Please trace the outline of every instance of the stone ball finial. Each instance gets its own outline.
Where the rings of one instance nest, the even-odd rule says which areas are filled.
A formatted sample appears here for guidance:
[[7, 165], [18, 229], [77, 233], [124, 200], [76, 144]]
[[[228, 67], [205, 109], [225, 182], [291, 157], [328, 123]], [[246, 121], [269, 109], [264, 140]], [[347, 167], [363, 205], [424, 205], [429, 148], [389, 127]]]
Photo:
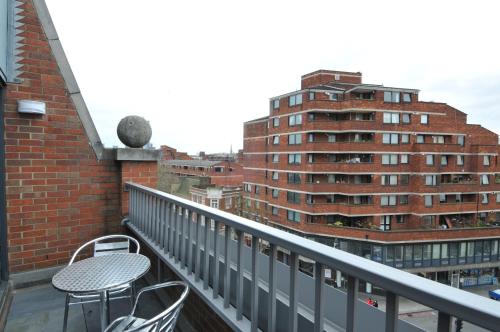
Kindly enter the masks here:
[[117, 127], [117, 134], [121, 142], [128, 147], [135, 148], [141, 148], [149, 142], [151, 138], [152, 134], [152, 130], [149, 122], [142, 117], [133, 115], [124, 117], [119, 123]]

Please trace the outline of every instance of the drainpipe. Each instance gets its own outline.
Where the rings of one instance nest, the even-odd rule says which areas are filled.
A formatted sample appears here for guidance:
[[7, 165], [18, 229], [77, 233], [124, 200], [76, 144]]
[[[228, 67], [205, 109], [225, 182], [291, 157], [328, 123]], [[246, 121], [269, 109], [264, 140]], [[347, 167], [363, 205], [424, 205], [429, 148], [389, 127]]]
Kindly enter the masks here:
[[6, 203], [5, 186], [5, 152], [4, 129], [4, 110], [5, 90], [0, 83], [0, 280], [8, 280], [8, 258], [7, 235]]

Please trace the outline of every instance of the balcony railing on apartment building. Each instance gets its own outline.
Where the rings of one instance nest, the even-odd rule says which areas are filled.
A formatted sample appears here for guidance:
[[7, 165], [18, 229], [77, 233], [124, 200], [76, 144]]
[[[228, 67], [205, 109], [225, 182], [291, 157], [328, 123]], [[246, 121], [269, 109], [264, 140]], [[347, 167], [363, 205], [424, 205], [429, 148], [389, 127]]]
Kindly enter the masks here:
[[[398, 319], [398, 304], [401, 296], [439, 311], [437, 331], [450, 331], [453, 316], [491, 330], [500, 330], [500, 303], [383, 265], [274, 228], [133, 183], [127, 183], [126, 188], [130, 194], [128, 227], [157, 254], [157, 258], [190, 284], [193, 290], [233, 329], [243, 331], [303, 331], [307, 330], [322, 331], [326, 330], [367, 331], [417, 331], [416, 327]], [[358, 301], [358, 287], [360, 279], [373, 284], [386, 290], [386, 313]], [[325, 269], [341, 270], [347, 277], [346, 293], [325, 284]], [[314, 278], [299, 271], [299, 257], [314, 263]], [[289, 253], [289, 264], [280, 263], [277, 259], [278, 250]], [[261, 253], [262, 243], [266, 243], [267, 253]]]

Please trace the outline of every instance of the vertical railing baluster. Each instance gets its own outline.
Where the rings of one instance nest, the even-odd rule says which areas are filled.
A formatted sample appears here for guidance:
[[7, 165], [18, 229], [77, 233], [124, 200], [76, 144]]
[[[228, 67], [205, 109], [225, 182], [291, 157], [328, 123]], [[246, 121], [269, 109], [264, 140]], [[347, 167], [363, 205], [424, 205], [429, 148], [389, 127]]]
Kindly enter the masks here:
[[174, 236], [174, 255], [175, 263], [179, 263], [180, 257], [180, 225], [182, 221], [182, 217], [184, 212], [184, 208], [180, 206], [178, 206], [178, 210], [176, 214]]
[[224, 275], [224, 308], [229, 308], [230, 300], [230, 291], [231, 269], [231, 264], [230, 253], [229, 248], [230, 250], [230, 244], [231, 228], [226, 223], [225, 228], [225, 234], [224, 257], [225, 270]]
[[146, 227], [145, 232], [147, 237], [150, 238], [150, 205], [151, 197], [148, 195], [146, 195], [145, 215], [146, 225]]
[[259, 240], [257, 236], [252, 236], [252, 272], [251, 295], [251, 332], [257, 332], [258, 328], [258, 315], [259, 309], [258, 311], [259, 299], [259, 281], [258, 283], [259, 275], [258, 263], [259, 245]]
[[156, 225], [156, 236], [155, 234], [156, 243], [160, 248], [161, 246], [161, 203], [161, 199], [157, 197], [156, 200], [156, 220], [157, 218]]
[[203, 277], [203, 287], [204, 289], [208, 289], [209, 283], [209, 259], [210, 249], [209, 238], [211, 219], [207, 218], [204, 216], [205, 225], [204, 242], [204, 256]]
[[276, 295], [277, 275], [276, 271], [277, 255], [277, 245], [270, 243], [269, 258], [269, 287], [268, 285], [269, 290], [268, 299], [268, 331], [276, 331]]
[[219, 294], [219, 244], [218, 246], [219, 238], [218, 232], [220, 224], [219, 220], [214, 220], [214, 232], [213, 243], [214, 259], [213, 280], [212, 284], [213, 292], [213, 297], [214, 299], [218, 298]]
[[164, 240], [163, 250], [164, 254], [168, 254], [169, 237], [168, 239], [169, 226], [169, 222], [171, 215], [170, 211], [171, 209], [171, 204], [167, 201], [165, 201], [165, 205], [164, 206], [165, 212], [164, 217], [165, 215], [164, 226], [164, 237], [163, 242]]
[[399, 299], [398, 295], [390, 291], [386, 291], [386, 325], [385, 332], [393, 332], [397, 330], [397, 325], [399, 310]]
[[289, 302], [289, 324], [288, 331], [297, 332], [297, 323], [298, 319], [297, 315], [298, 301], [297, 297], [298, 293], [298, 267], [299, 263], [298, 254], [294, 252], [291, 252], [290, 261], [290, 279]]
[[159, 201], [159, 233], [158, 240], [159, 248], [162, 249], [164, 248], [164, 235], [165, 211], [164, 206], [165, 202], [162, 198]]
[[144, 232], [143, 225], [143, 199], [144, 195], [142, 192], [138, 192], [139, 196], [138, 198], [139, 200], [138, 220], [138, 225], [137, 223], [138, 229], [142, 232]]
[[201, 239], [200, 240], [201, 234], [201, 223], [202, 217], [197, 211], [196, 216], [196, 222], [195, 243], [195, 280], [197, 283], [200, 279], [200, 273], [201, 261], [200, 263], [201, 257], [201, 243], [200, 245]]
[[176, 217], [177, 209], [176, 205], [173, 202], [171, 205], [169, 225], [169, 229], [168, 233], [169, 241], [168, 249], [169, 253], [169, 258], [172, 258], [174, 254], [173, 252], [174, 244], [174, 231], [173, 229], [175, 222]]
[[152, 240], [153, 238], [153, 243], [156, 244], [158, 243], [158, 238], [159, 230], [158, 232], [159, 226], [159, 208], [158, 204], [159, 200], [157, 197], [153, 197], [153, 206], [154, 222], [153, 233]]
[[358, 297], [358, 291], [359, 281], [356, 277], [348, 276], [347, 283], [347, 297], [346, 320], [346, 331], [355, 331], [356, 325], [355, 323], [357, 307]]
[[188, 231], [187, 246], [188, 253], [187, 257], [188, 271], [188, 275], [191, 275], [193, 270], [193, 262], [192, 247], [193, 243], [192, 236], [193, 213], [190, 209], [188, 212], [188, 228], [187, 233]]
[[450, 332], [451, 330], [451, 319], [452, 317], [448, 314], [444, 312], [440, 311], [439, 311], [438, 315], [438, 319], [437, 332]]
[[325, 279], [324, 272], [324, 267], [321, 263], [317, 262], [315, 264], [315, 302], [314, 311], [315, 315], [314, 326], [314, 332], [323, 332], [324, 320], [324, 310], [323, 306], [324, 300], [323, 294], [324, 280]]
[[181, 222], [180, 229], [180, 233], [179, 235], [180, 239], [179, 244], [180, 248], [179, 255], [180, 255], [181, 269], [184, 269], [186, 264], [186, 251], [185, 244], [186, 246], [185, 236], [185, 232], [187, 228], [186, 221], [187, 223], [187, 208], [183, 208], [182, 217], [181, 215], [180, 224]]
[[236, 320], [242, 320], [243, 310], [243, 242], [244, 234], [241, 230], [237, 230], [237, 268], [236, 291]]

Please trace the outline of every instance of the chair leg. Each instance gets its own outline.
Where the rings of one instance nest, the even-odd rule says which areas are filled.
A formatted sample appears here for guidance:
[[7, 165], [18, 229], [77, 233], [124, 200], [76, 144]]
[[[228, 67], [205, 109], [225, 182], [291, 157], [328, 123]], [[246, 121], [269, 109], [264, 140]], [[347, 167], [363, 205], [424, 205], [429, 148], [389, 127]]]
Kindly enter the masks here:
[[132, 309], [135, 303], [136, 291], [135, 281], [131, 283], [131, 288], [130, 292], [131, 292], [130, 296], [131, 308]]
[[63, 332], [66, 332], [67, 330], [67, 321], [68, 317], [69, 303], [70, 298], [69, 294], [66, 294], [65, 307], [64, 311], [63, 326]]

